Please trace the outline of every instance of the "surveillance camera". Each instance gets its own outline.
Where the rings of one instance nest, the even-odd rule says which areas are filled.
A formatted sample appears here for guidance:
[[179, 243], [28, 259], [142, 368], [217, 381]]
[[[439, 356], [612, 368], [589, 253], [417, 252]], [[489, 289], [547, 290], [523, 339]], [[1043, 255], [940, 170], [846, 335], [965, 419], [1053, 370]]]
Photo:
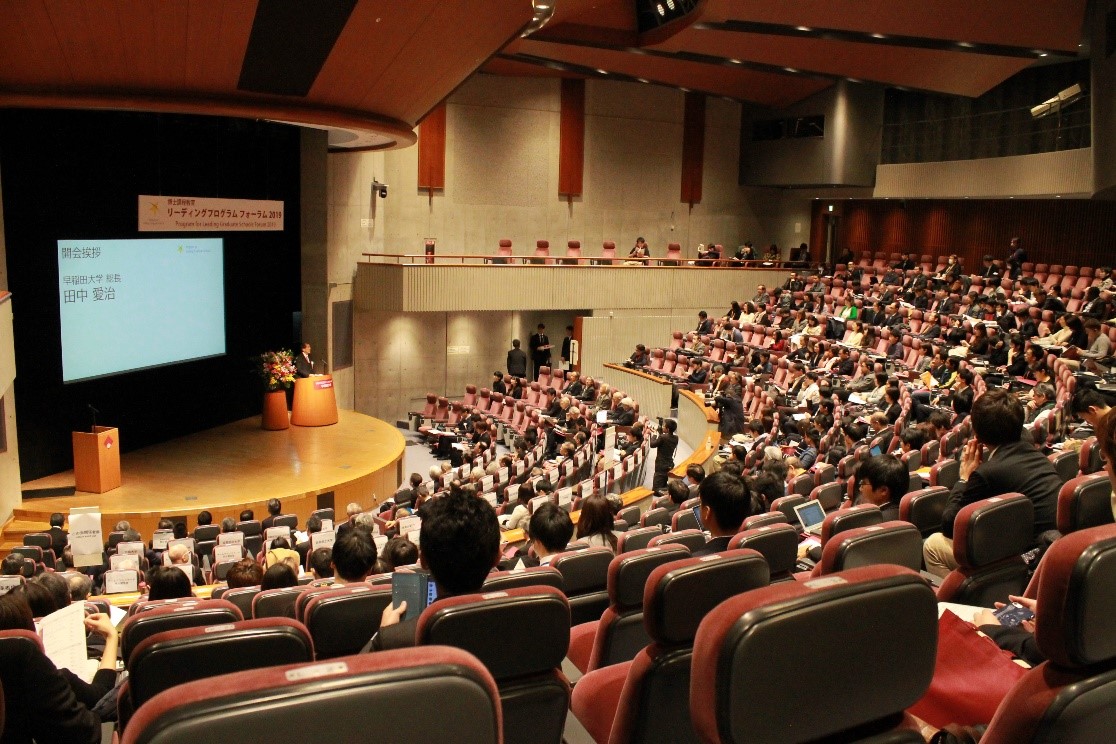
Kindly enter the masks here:
[[388, 194], [388, 185], [374, 180], [372, 186], [373, 198], [377, 192], [381, 198], [387, 198]]

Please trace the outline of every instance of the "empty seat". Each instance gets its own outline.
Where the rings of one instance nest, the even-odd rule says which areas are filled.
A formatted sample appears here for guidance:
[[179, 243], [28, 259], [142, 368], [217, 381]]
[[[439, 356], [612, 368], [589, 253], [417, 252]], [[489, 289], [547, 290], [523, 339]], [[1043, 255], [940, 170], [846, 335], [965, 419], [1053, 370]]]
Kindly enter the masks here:
[[127, 691], [130, 706], [133, 711], [159, 693], [192, 681], [254, 668], [313, 661], [314, 651], [310, 637], [302, 624], [286, 618], [270, 618], [265, 620], [249, 620], [214, 626], [186, 628], [158, 633], [147, 638], [136, 646], [130, 658]]
[[902, 566], [915, 571], [920, 570], [922, 562], [922, 535], [911, 523], [896, 520], [844, 531], [827, 542], [823, 550], [822, 558], [813, 571], [814, 576], [821, 576], [864, 566], [892, 564]]
[[208, 626], [240, 621], [244, 619], [239, 609], [233, 604], [223, 599], [203, 601], [192, 605], [182, 605], [170, 604], [144, 611], [130, 617], [126, 620], [122, 629], [120, 642], [122, 657], [128, 664], [132, 651], [145, 639], [158, 633], [185, 628]]
[[904, 495], [901, 500], [899, 513], [900, 519], [912, 523], [921, 533], [925, 537], [941, 530], [942, 517], [946, 505], [949, 499], [949, 490], [940, 486], [932, 486], [927, 488], [912, 491]]
[[[917, 573], [890, 565], [851, 570], [805, 583], [790, 583], [759, 589], [728, 599], [704, 617], [694, 643], [689, 708], [699, 741], [741, 744], [748, 742], [869, 741], [893, 744], [923, 741], [916, 729], [903, 731], [903, 711], [922, 698], [934, 675], [937, 640], [937, 608], [933, 593]], [[811, 695], [805, 704], [800, 686], [803, 669], [815, 669], [825, 676], [825, 694]]]
[[676, 544], [645, 549], [618, 555], [609, 565], [608, 582], [609, 605], [599, 621], [580, 624], [572, 628], [567, 658], [583, 673], [604, 666], [630, 660], [651, 641], [643, 624], [643, 602], [646, 579], [657, 566], [690, 556], [686, 546]]
[[1063, 535], [1080, 530], [1112, 523], [1113, 517], [1111, 496], [1112, 490], [1106, 471], [1074, 478], [1063, 485], [1058, 497], [1057, 512], [1057, 528]]
[[452, 646], [469, 652], [483, 663], [497, 683], [503, 709], [504, 743], [560, 742], [569, 708], [570, 685], [559, 670], [569, 642], [570, 610], [565, 596], [556, 588], [539, 586], [483, 594], [463, 595], [440, 600], [426, 609], [418, 619], [416, 634], [419, 643]]
[[730, 597], [768, 585], [768, 566], [759, 554], [750, 550], [738, 550], [697, 558], [689, 558], [659, 566], [649, 576], [644, 589], [644, 624], [652, 641], [632, 661], [603, 667], [584, 676], [575, 687], [571, 710], [597, 742], [696, 742], [686, 703], [689, 693], [694, 637], [703, 618]]
[[1059, 476], [1064, 483], [1078, 476], [1078, 469], [1079, 453], [1074, 451], [1062, 451], [1051, 454], [1049, 458]]
[[[123, 744], [196, 744], [200, 741], [231, 740], [240, 742], [271, 741], [278, 732], [308, 732], [318, 719], [330, 738], [339, 742], [368, 740], [372, 726], [395, 744], [424, 744], [444, 738], [448, 730], [460, 741], [495, 744], [501, 740], [501, 709], [498, 689], [492, 676], [474, 656], [458, 649], [434, 646], [347, 657], [323, 664], [315, 663], [240, 672], [222, 677], [218, 685], [209, 680], [194, 681], [156, 696], [136, 712], [123, 737]], [[436, 699], [437, 713], [433, 715], [405, 702]]]

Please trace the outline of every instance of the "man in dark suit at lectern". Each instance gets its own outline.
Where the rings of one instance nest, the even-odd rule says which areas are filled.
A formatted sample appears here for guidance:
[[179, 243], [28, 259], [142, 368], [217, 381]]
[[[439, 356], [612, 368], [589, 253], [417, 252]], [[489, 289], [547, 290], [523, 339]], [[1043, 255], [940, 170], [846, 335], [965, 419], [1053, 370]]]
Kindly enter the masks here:
[[303, 343], [300, 353], [296, 355], [294, 361], [297, 377], [302, 378], [306, 378], [312, 375], [314, 364], [310, 357], [311, 351], [311, 345], [308, 343]]

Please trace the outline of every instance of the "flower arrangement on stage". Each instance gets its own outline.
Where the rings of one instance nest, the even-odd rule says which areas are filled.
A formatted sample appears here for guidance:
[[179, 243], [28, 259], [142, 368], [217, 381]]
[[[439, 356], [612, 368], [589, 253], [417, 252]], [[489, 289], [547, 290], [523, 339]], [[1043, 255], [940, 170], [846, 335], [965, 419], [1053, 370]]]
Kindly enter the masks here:
[[265, 390], [270, 392], [282, 389], [288, 389], [293, 385], [296, 378], [296, 371], [291, 350], [279, 349], [281, 350], [265, 352], [259, 356], [258, 361], [257, 372], [265, 384]]

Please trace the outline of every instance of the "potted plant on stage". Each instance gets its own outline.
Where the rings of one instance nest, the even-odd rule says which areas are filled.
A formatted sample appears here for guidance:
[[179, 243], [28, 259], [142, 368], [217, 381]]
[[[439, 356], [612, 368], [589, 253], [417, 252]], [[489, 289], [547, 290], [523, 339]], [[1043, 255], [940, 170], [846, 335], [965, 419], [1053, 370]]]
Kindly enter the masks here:
[[289, 428], [289, 418], [285, 391], [292, 387], [297, 376], [291, 350], [280, 349], [263, 353], [258, 357], [256, 369], [264, 384], [264, 396], [261, 423], [262, 428], [268, 430], [282, 430]]

